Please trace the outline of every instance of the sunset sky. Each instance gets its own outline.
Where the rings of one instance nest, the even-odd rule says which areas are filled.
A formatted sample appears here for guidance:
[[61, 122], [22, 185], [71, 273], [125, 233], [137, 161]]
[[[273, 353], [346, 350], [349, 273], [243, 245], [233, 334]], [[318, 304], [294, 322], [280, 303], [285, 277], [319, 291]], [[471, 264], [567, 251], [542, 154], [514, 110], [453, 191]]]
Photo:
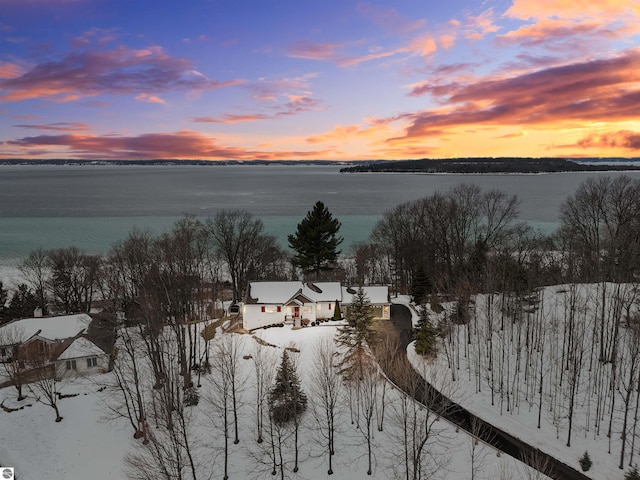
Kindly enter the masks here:
[[181, 0], [0, 0], [0, 158], [179, 159], [389, 159], [485, 156], [640, 157], [640, 0], [405, 0], [395, 1]]

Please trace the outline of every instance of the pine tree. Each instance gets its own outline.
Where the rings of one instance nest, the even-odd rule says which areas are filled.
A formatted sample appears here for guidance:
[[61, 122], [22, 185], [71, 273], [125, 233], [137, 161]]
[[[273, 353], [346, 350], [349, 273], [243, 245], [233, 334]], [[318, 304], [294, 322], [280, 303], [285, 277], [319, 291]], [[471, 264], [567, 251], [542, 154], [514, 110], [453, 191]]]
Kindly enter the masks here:
[[352, 301], [347, 310], [346, 316], [347, 324], [339, 329], [336, 341], [340, 344], [352, 348], [362, 348], [372, 339], [372, 333], [370, 329], [373, 316], [371, 312], [371, 304], [362, 287], [359, 287], [353, 297]]
[[624, 477], [624, 480], [640, 480], [640, 471], [639, 473], [637, 467], [634, 467], [634, 468], [626, 473]]
[[300, 381], [294, 368], [289, 358], [287, 350], [284, 350], [281, 363], [276, 376], [274, 384], [269, 395], [269, 406], [271, 415], [274, 423], [282, 425], [289, 422], [304, 412], [307, 404], [307, 398], [300, 385]]
[[339, 303], [336, 299], [334, 312], [333, 316], [333, 320], [341, 320], [342, 318], [341, 308]]
[[579, 463], [581, 467], [582, 471], [587, 471], [591, 468], [592, 464], [592, 461], [587, 451], [585, 451], [584, 455], [579, 459]]
[[430, 288], [430, 280], [423, 265], [420, 265], [417, 269], [414, 275], [411, 289], [411, 293], [412, 301], [417, 305], [423, 303], [427, 295]]
[[419, 321], [416, 330], [416, 337], [415, 350], [419, 355], [426, 356], [435, 356], [437, 352], [437, 330], [431, 323], [428, 316], [428, 311], [426, 305], [422, 304], [419, 310]]
[[318, 201], [307, 215], [297, 226], [296, 233], [288, 236], [289, 247], [296, 251], [292, 261], [295, 266], [301, 268], [304, 273], [315, 273], [316, 279], [319, 278], [320, 272], [332, 270], [340, 253], [337, 247], [343, 242], [343, 238], [337, 235], [342, 224], [332, 215], [322, 202]]
[[37, 301], [32, 291], [28, 288], [26, 284], [20, 284], [14, 293], [9, 303], [8, 312], [10, 319], [27, 318], [32, 317], [37, 306]]

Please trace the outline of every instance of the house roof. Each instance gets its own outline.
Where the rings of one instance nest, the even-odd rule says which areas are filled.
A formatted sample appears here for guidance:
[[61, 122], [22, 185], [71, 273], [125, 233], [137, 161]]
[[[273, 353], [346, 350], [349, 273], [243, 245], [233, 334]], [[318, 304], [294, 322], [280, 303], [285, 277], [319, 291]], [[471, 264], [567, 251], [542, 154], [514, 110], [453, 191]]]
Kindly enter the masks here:
[[70, 315], [54, 317], [29, 318], [13, 321], [0, 327], [0, 339], [12, 339], [11, 343], [18, 343], [23, 342], [37, 335], [39, 337], [53, 341], [62, 340], [74, 337], [81, 333], [85, 333], [91, 322], [91, 317], [85, 314]]
[[[249, 297], [246, 303], [263, 304], [285, 304], [297, 298], [301, 295], [314, 302], [332, 302], [337, 300], [347, 304], [351, 303], [352, 296], [357, 291], [357, 287], [342, 287], [339, 282], [320, 282], [314, 283], [292, 282], [252, 282], [249, 286]], [[388, 286], [368, 286], [363, 288], [368, 299], [373, 304], [384, 304], [389, 303]]]
[[329, 302], [341, 299], [341, 286], [339, 282], [326, 282], [308, 283], [296, 281], [297, 282], [252, 282], [249, 286], [249, 293], [247, 303], [268, 304], [283, 304], [300, 294], [312, 301], [317, 302]]
[[94, 343], [85, 337], [78, 337], [70, 343], [67, 347], [57, 358], [59, 360], [64, 360], [92, 356], [103, 355], [106, 353]]
[[[363, 289], [367, 298], [371, 304], [385, 304], [389, 303], [388, 292], [388, 286], [364, 286]], [[357, 287], [342, 287], [342, 295], [343, 303], [350, 304], [352, 301], [353, 296], [358, 289]]]

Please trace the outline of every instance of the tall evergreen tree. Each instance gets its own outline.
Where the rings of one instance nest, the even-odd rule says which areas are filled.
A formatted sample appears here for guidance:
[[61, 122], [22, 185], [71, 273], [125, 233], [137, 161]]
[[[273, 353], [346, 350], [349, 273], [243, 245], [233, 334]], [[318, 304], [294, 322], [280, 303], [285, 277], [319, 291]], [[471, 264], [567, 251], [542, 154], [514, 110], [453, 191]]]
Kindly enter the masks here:
[[431, 288], [429, 275], [428, 277], [425, 267], [421, 263], [418, 267], [413, 277], [413, 281], [411, 289], [411, 294], [413, 302], [417, 305], [422, 304], [424, 301]]
[[429, 318], [428, 310], [426, 304], [422, 304], [419, 308], [418, 312], [419, 316], [419, 321], [415, 330], [416, 337], [415, 348], [416, 353], [423, 356], [435, 356], [437, 353], [437, 329], [432, 324]]
[[284, 350], [281, 363], [277, 372], [274, 384], [269, 395], [269, 408], [274, 423], [279, 424], [286, 424], [305, 411], [307, 403], [307, 398], [300, 385], [300, 381], [293, 365], [289, 358], [287, 350]]
[[303, 220], [297, 226], [296, 233], [288, 236], [289, 247], [294, 250], [293, 264], [302, 269], [304, 273], [315, 273], [316, 279], [319, 278], [320, 272], [332, 270], [340, 253], [337, 247], [344, 241], [338, 234], [341, 224], [331, 213], [322, 202], [318, 201]]
[[373, 316], [371, 312], [371, 304], [363, 288], [360, 286], [353, 296], [352, 301], [347, 310], [346, 315], [347, 324], [339, 329], [336, 340], [338, 344], [344, 345], [350, 349], [363, 349], [372, 338], [371, 323]]

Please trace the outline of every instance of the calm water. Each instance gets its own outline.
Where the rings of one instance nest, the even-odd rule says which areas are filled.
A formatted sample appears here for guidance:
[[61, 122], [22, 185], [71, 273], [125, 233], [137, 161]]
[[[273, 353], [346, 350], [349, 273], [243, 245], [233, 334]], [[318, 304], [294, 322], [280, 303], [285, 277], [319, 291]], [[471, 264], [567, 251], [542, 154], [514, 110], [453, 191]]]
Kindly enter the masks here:
[[[485, 189], [497, 188], [518, 196], [521, 201], [520, 218], [544, 229], [551, 230], [556, 226], [560, 204], [579, 184], [594, 173], [575, 173], [532, 175], [422, 175], [400, 174], [340, 174], [337, 166], [82, 166], [64, 167], [42, 166], [1, 166], [0, 171], [0, 265], [13, 265], [36, 247], [51, 248], [75, 245], [92, 253], [104, 253], [115, 242], [124, 238], [134, 226], [149, 228], [156, 233], [166, 231], [176, 219], [187, 212], [205, 218], [222, 209], [245, 209], [263, 220], [268, 232], [275, 234], [285, 247], [287, 237], [316, 201], [322, 200], [343, 225], [341, 232], [347, 248], [355, 242], [365, 240], [381, 214], [400, 203], [419, 198], [460, 183], [474, 183]], [[640, 178], [640, 173], [634, 172], [627, 175]]]

